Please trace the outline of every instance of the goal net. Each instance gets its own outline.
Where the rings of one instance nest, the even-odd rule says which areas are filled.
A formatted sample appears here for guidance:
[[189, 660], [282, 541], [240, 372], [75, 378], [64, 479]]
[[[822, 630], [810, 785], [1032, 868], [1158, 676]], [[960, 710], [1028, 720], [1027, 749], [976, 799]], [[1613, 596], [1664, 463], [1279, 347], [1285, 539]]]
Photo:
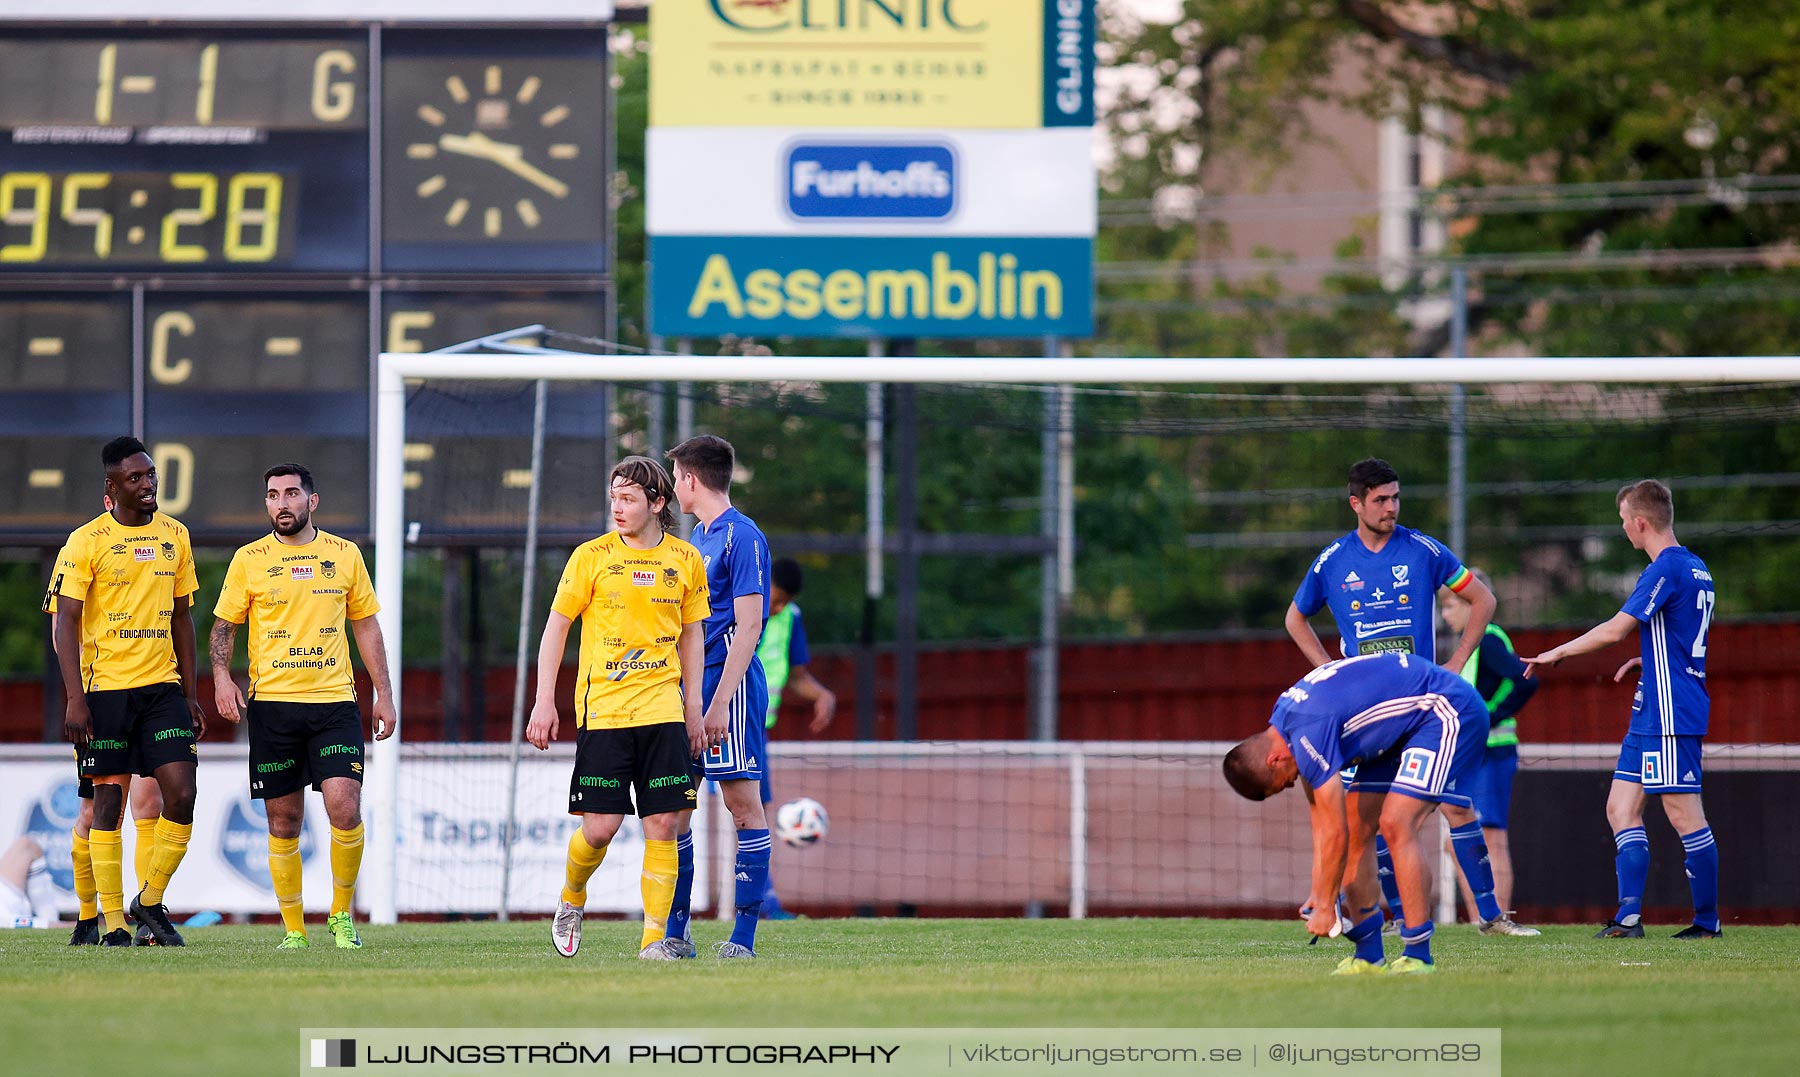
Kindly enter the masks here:
[[[377, 921], [401, 914], [548, 913], [561, 883], [573, 731], [549, 754], [512, 741], [521, 598], [530, 666], [559, 570], [572, 547], [607, 529], [604, 474], [621, 453], [660, 453], [689, 431], [724, 435], [739, 453], [732, 499], [769, 534], [773, 555], [801, 561], [812, 672], [839, 697], [835, 720], [814, 733], [812, 706], [789, 697], [770, 740], [775, 802], [811, 796], [830, 812], [829, 835], [808, 847], [777, 845], [772, 873], [785, 904], [818, 915], [1290, 914], [1307, 889], [1311, 846], [1301, 797], [1244, 803], [1219, 780], [1222, 752], [1266, 723], [1272, 701], [1308, 667], [1281, 627], [1296, 586], [1318, 552], [1353, 527], [1343, 480], [1352, 461], [1379, 455], [1402, 475], [1402, 523], [1439, 537], [1493, 582], [1500, 624], [1523, 655], [1549, 647], [1614, 614], [1645, 562], [1619, 532], [1613, 494], [1624, 481], [1658, 476], [1675, 488], [1678, 533], [1721, 581], [1708, 677], [1715, 711], [1706, 754], [1708, 816], [1720, 840], [1727, 900], [1749, 919], [1793, 917], [1800, 830], [1760, 824], [1800, 762], [1800, 676], [1773, 657], [1800, 644], [1800, 398], [1796, 358], [1586, 359], [1115, 359], [600, 356], [545, 353], [381, 356], [374, 566], [391, 653], [406, 660], [400, 736], [375, 748], [369, 783], [371, 847], [364, 894]], [[1634, 645], [1561, 666], [1520, 715], [1521, 759], [1510, 824], [1516, 907], [1536, 919], [1590, 917], [1610, 912], [1613, 847], [1602, 808], [1632, 695], [1611, 677]], [[699, 908], [729, 908], [730, 820], [708, 796], [697, 824]], [[629, 822], [591, 889], [590, 910], [635, 911], [641, 836]], [[1656, 820], [1649, 908], [1685, 906], [1679, 841]], [[1448, 856], [1439, 871], [1440, 910], [1454, 902]], [[1339, 643], [1324, 613], [1313, 622], [1329, 649]], [[526, 551], [535, 518], [536, 561], [527, 588]]]

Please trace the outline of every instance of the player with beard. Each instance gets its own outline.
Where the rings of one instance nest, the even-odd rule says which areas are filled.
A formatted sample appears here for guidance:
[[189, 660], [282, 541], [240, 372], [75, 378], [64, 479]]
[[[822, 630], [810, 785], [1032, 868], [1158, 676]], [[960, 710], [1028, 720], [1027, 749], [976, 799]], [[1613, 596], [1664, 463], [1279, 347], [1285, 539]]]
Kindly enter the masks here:
[[[266, 470], [265, 504], [274, 532], [235, 551], [218, 601], [209, 644], [216, 708], [229, 722], [249, 718], [251, 795], [264, 802], [269, 827], [268, 856], [271, 875], [286, 933], [278, 949], [304, 949], [310, 944], [304, 926], [299, 838], [304, 824], [304, 788], [309, 784], [322, 794], [330, 824], [333, 897], [327, 924], [338, 948], [361, 948], [352, 912], [365, 835], [360, 815], [364, 752], [363, 728], [344, 631], [346, 618], [376, 692], [372, 707], [378, 740], [392, 735], [396, 721], [383, 638], [374, 614], [380, 609], [362, 556], [356, 544], [315, 527], [311, 520], [319, 501], [309, 469], [290, 462]], [[249, 700], [230, 676], [230, 663], [236, 627], [249, 621]]]

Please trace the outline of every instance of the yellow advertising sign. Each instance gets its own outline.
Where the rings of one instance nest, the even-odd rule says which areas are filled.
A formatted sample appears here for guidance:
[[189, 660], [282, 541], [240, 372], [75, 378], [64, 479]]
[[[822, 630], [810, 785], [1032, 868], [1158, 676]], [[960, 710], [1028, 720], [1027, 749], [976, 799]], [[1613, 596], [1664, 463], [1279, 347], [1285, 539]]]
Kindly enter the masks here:
[[1045, 0], [659, 0], [651, 6], [651, 126], [1032, 128], [1060, 123], [1045, 110], [1046, 35], [1054, 59], [1057, 27], [1047, 25]]

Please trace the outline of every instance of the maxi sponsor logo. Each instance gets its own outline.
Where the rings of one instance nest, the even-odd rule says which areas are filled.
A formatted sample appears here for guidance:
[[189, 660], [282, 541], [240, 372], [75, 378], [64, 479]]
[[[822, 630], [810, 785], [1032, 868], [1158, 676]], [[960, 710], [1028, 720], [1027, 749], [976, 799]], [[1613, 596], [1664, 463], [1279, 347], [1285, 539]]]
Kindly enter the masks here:
[[800, 144], [788, 149], [785, 163], [786, 209], [800, 219], [883, 219], [942, 220], [955, 211], [957, 169], [954, 151], [944, 143], [878, 144]]
[[656, 236], [651, 239], [653, 331], [668, 336], [713, 336], [737, 333], [810, 337], [875, 336], [922, 336], [943, 338], [1088, 336], [1093, 326], [1093, 240], [1082, 237], [1031, 238], [895, 237], [876, 243], [853, 243], [825, 238]]

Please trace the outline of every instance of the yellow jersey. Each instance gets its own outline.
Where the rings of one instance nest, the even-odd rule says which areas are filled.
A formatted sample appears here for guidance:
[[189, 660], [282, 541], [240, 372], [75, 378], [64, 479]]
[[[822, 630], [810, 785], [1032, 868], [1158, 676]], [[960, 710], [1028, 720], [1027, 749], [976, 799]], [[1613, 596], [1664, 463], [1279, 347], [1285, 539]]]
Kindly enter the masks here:
[[175, 599], [193, 595], [199, 589], [187, 529], [174, 518], [159, 512], [144, 526], [126, 527], [106, 512], [71, 533], [59, 559], [51, 590], [59, 597], [81, 602], [81, 674], [84, 691], [104, 691], [180, 682], [171, 632]]
[[582, 624], [574, 705], [579, 729], [621, 728], [684, 721], [677, 642], [684, 625], [704, 621], [709, 609], [705, 567], [695, 546], [666, 533], [657, 548], [631, 549], [615, 531], [578, 546], [567, 563], [552, 604], [552, 610]]
[[361, 620], [374, 615], [380, 608], [360, 550], [354, 543], [319, 529], [312, 541], [302, 545], [284, 544], [272, 533], [235, 551], [214, 612], [219, 619], [240, 625], [249, 620], [250, 699], [286, 702], [341, 702], [355, 699], [354, 676], [349, 656], [346, 619]]

